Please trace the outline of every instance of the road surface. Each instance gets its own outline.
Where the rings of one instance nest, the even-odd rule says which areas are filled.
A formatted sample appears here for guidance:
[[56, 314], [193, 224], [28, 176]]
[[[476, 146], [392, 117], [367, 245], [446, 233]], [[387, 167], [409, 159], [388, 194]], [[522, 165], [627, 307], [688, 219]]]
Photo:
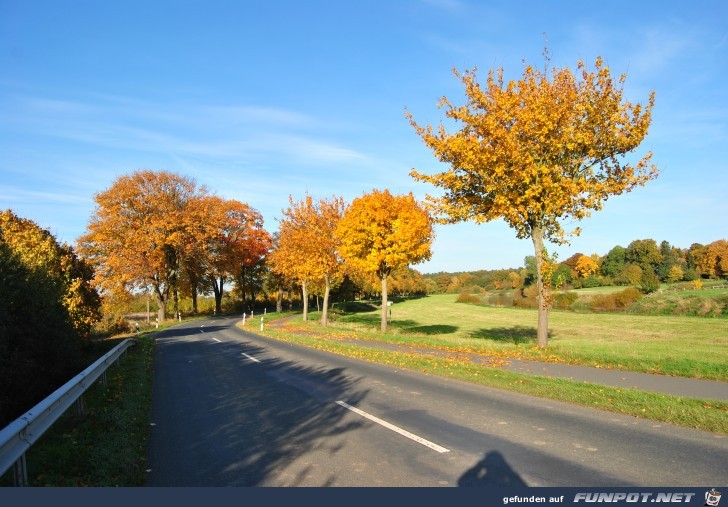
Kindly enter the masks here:
[[706, 486], [725, 483], [728, 466], [728, 437], [533, 397], [356, 360], [261, 337], [234, 327], [240, 318], [216, 318], [185, 323], [157, 334], [148, 486], [495, 486], [641, 486], [645, 487]]

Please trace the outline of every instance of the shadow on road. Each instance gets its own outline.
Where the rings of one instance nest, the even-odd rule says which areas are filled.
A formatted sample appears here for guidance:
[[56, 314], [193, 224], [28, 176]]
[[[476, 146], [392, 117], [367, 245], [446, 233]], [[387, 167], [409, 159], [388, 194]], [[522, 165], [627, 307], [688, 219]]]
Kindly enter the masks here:
[[500, 452], [494, 451], [486, 453], [485, 457], [472, 468], [466, 471], [459, 479], [458, 485], [462, 487], [514, 486], [519, 487], [528, 486], [517, 473], [513, 470]]
[[340, 399], [354, 405], [364, 399], [368, 392], [357, 388], [358, 380], [341, 369], [322, 367], [315, 368], [277, 359], [267, 359], [263, 349], [245, 341], [214, 342], [197, 335], [199, 328], [170, 330], [160, 335], [157, 345], [152, 418], [153, 426], [150, 449], [149, 486], [263, 486], [272, 484], [328, 486], [337, 480], [305, 465], [295, 469], [286, 466], [308, 453], [336, 453], [344, 443], [339, 436], [362, 426], [362, 422], [346, 422], [346, 411], [333, 402]]

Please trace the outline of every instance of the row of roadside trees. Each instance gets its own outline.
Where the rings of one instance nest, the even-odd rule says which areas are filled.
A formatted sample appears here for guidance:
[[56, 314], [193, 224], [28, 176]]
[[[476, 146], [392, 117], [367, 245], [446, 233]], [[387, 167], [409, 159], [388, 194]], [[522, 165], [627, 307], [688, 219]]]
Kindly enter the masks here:
[[332, 285], [341, 283], [345, 277], [363, 286], [375, 279], [380, 283], [382, 303], [381, 330], [385, 331], [387, 327], [388, 278], [395, 272], [430, 258], [432, 241], [434, 237], [433, 225], [429, 214], [414, 198], [412, 194], [394, 195], [387, 191], [374, 190], [355, 199], [349, 205], [340, 197], [316, 200], [309, 196], [297, 202], [290, 197], [290, 206], [284, 212], [275, 247], [270, 257], [272, 271], [285, 279], [297, 280], [303, 290], [303, 319], [307, 319], [308, 288], [310, 283], [323, 285], [323, 308], [321, 323], [327, 326], [329, 296]]
[[[355, 280], [361, 286], [377, 277], [384, 307], [387, 301], [387, 281], [390, 275], [429, 258], [433, 236], [432, 219], [410, 194], [396, 196], [387, 191], [374, 190], [348, 204], [340, 197], [316, 200], [309, 195], [297, 202], [291, 197], [278, 231], [272, 235], [263, 228], [263, 219], [258, 211], [246, 204], [218, 197], [191, 179], [173, 173], [142, 170], [117, 179], [110, 188], [95, 195], [97, 205], [84, 236], [79, 239], [79, 250], [95, 268], [95, 287], [109, 298], [150, 290], [157, 302], [159, 320], [164, 320], [167, 303], [171, 298], [176, 315], [180, 295], [188, 295], [195, 302], [198, 294], [214, 292], [217, 312], [221, 312], [221, 299], [226, 286], [235, 285], [238, 291], [245, 290], [246, 273], [265, 267], [268, 288], [278, 293], [279, 309], [282, 294], [296, 285], [301, 288], [305, 319], [308, 314], [309, 291], [323, 289], [323, 324], [328, 323], [329, 291], [346, 279]], [[386, 328], [384, 316], [381, 325]]]
[[240, 289], [246, 287], [246, 271], [253, 270], [266, 257], [271, 245], [272, 237], [263, 227], [263, 218], [257, 210], [242, 202], [220, 198], [190, 178], [166, 171], [141, 170], [118, 178], [111, 187], [95, 196], [96, 206], [84, 235], [78, 241], [79, 252], [95, 267], [95, 287], [110, 299], [124, 297], [131, 293], [150, 291], [156, 301], [159, 321], [165, 321], [167, 304], [171, 299], [176, 316], [180, 294], [188, 294], [193, 300], [193, 311], [197, 310], [197, 294], [214, 292], [217, 312], [221, 311], [221, 302], [226, 283], [235, 280]]

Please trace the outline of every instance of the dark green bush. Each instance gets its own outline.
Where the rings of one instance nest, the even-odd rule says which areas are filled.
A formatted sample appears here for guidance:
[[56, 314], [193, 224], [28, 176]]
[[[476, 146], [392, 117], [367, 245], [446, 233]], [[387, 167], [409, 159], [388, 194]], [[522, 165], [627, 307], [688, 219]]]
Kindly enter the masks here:
[[655, 292], [659, 289], [660, 285], [660, 280], [654, 272], [650, 270], [644, 270], [642, 276], [640, 287], [643, 293], [648, 294]]
[[601, 280], [597, 277], [593, 275], [590, 275], [583, 281], [582, 286], [584, 288], [592, 288], [601, 286]]

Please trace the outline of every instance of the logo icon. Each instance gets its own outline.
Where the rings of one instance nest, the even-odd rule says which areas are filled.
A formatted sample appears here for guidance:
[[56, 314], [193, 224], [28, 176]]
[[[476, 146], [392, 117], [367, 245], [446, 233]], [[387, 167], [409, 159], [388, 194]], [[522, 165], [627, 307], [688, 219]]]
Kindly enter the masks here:
[[720, 501], [722, 493], [715, 490], [716, 489], [712, 489], [705, 493], [705, 506], [712, 507], [717, 507]]

